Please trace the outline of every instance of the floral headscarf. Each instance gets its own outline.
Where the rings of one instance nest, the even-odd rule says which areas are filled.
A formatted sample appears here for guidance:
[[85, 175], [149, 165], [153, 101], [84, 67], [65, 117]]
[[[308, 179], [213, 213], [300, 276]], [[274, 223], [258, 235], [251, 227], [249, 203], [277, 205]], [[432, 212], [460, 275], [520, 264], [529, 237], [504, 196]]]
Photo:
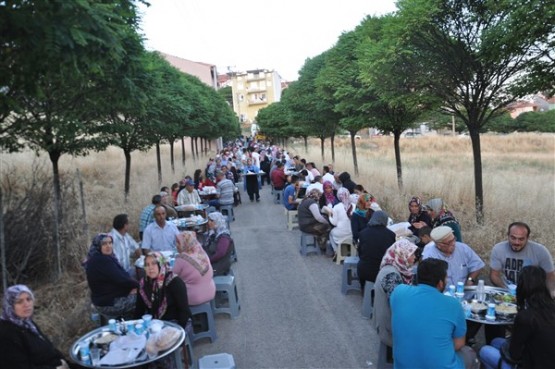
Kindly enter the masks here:
[[[88, 252], [87, 256], [87, 260], [84, 264], [85, 268], [86, 268], [90, 259], [94, 256], [98, 255], [102, 255], [101, 249], [102, 243], [106, 238], [110, 238], [113, 243], [113, 237], [108, 233], [98, 233], [93, 239]], [[114, 259], [119, 266], [120, 264], [116, 256], [113, 251], [110, 257]]]
[[196, 233], [192, 231], [182, 231], [177, 237], [177, 242], [179, 246], [184, 248], [184, 251], [179, 253], [178, 257], [183, 259], [193, 266], [194, 268], [198, 270], [202, 277], [209, 269], [210, 265], [210, 261], [208, 256], [202, 247], [200, 243], [196, 238]]
[[[323, 183], [323, 187], [324, 195], [326, 200], [326, 204], [330, 204], [334, 205], [338, 202], [337, 201], [336, 197], [333, 192], [334, 187], [332, 182], [330, 181], [326, 181]], [[326, 189], [330, 189], [333, 191], [329, 192], [326, 192]]]
[[367, 208], [366, 210], [366, 203], [369, 201], [373, 202], [377, 200], [369, 193], [364, 193], [359, 196], [358, 199], [356, 208], [354, 212], [360, 216], [364, 218], [367, 216], [368, 210]]
[[172, 280], [176, 277], [170, 269], [168, 260], [159, 252], [150, 252], [145, 258], [145, 265], [147, 257], [154, 257], [159, 267], [159, 273], [156, 278], [152, 279], [145, 275], [140, 281], [140, 289], [139, 293], [143, 301], [154, 317], [158, 319], [162, 318], [166, 312], [167, 308], [167, 303], [166, 288]]
[[406, 239], [400, 239], [387, 249], [380, 266], [380, 269], [387, 265], [391, 265], [395, 267], [400, 274], [405, 284], [411, 284], [413, 279], [412, 264], [409, 264], [408, 259], [415, 253], [418, 248], [416, 245]]
[[27, 286], [23, 285], [13, 285], [6, 290], [4, 294], [2, 316], [1, 314], [0, 320], [4, 320], [9, 321], [14, 324], [18, 326], [29, 330], [36, 335], [42, 338], [42, 335], [40, 334], [31, 317], [29, 318], [21, 318], [16, 315], [15, 310], [15, 303], [16, 301], [22, 293], [28, 293], [33, 301], [35, 301], [35, 297], [31, 291]]
[[302, 200], [304, 201], [306, 199], [312, 199], [318, 202], [322, 194], [317, 188], [315, 188], [313, 189], [304, 196], [306, 197]]
[[[351, 207], [350, 194], [349, 190], [343, 187], [337, 191], [337, 197], [339, 200], [344, 206], [346, 211], [348, 212], [349, 208]], [[332, 182], [327, 182], [330, 183]]]

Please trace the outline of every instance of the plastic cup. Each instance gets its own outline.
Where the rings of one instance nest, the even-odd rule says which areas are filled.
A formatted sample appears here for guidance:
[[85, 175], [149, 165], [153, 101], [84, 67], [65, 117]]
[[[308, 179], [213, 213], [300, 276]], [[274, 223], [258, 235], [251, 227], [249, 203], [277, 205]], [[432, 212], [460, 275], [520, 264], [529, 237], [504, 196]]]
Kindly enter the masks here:
[[509, 291], [512, 296], [516, 296], [516, 292], [517, 286], [514, 284], [509, 284], [508, 287]]
[[89, 359], [90, 353], [89, 343], [87, 342], [83, 342], [79, 344], [79, 354], [82, 361], [86, 361]]
[[90, 354], [91, 362], [93, 366], [97, 366], [99, 364], [100, 360], [100, 349], [98, 348], [94, 348], [90, 349]]
[[456, 293], [460, 293], [464, 294], [464, 283], [462, 282], [458, 282], [457, 285], [456, 289]]
[[117, 324], [115, 319], [111, 319], [108, 321], [109, 329], [110, 331], [115, 332], [117, 331]]
[[142, 316], [143, 324], [143, 326], [145, 330], [149, 327], [152, 320], [152, 315], [150, 314], [146, 314]]

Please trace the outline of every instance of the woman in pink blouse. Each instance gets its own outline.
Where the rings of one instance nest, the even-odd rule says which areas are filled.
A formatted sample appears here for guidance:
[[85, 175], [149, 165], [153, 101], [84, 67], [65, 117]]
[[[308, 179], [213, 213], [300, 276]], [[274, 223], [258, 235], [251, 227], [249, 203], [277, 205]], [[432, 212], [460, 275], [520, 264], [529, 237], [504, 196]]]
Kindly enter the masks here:
[[215, 297], [216, 288], [213, 279], [213, 270], [208, 256], [196, 238], [196, 232], [184, 231], [177, 236], [177, 249], [179, 253], [175, 259], [173, 270], [174, 274], [178, 275], [186, 284], [189, 305], [197, 305], [202, 304], [211, 300]]

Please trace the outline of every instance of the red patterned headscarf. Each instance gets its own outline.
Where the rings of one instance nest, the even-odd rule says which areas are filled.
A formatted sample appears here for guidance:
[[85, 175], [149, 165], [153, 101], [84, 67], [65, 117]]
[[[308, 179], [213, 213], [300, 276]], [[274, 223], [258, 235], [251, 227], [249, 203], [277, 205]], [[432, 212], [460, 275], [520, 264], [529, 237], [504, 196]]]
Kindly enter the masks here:
[[395, 267], [400, 274], [405, 284], [412, 284], [413, 275], [412, 270], [413, 264], [409, 263], [409, 259], [415, 252], [418, 248], [416, 245], [406, 239], [400, 239], [388, 248], [381, 262], [380, 269], [387, 265], [391, 265]]
[[157, 277], [152, 279], [145, 275], [145, 277], [140, 280], [140, 295], [153, 317], [160, 320], [164, 315], [167, 309], [167, 301], [166, 290], [168, 285], [176, 276], [170, 271], [169, 262], [160, 252], [150, 252], [145, 258], [145, 265], [147, 257], [154, 257], [157, 262], [160, 271]]

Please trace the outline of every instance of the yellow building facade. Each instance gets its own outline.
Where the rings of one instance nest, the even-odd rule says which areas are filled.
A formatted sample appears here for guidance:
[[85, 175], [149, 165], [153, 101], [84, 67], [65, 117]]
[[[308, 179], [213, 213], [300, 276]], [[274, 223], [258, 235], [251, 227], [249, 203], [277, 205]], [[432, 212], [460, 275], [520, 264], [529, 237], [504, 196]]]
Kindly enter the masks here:
[[250, 128], [252, 124], [256, 122], [256, 117], [260, 109], [267, 107], [271, 103], [280, 101], [281, 95], [281, 78], [277, 72], [264, 69], [257, 69], [244, 72], [233, 72], [231, 75], [231, 82], [233, 97], [233, 108], [239, 119], [243, 128]]

